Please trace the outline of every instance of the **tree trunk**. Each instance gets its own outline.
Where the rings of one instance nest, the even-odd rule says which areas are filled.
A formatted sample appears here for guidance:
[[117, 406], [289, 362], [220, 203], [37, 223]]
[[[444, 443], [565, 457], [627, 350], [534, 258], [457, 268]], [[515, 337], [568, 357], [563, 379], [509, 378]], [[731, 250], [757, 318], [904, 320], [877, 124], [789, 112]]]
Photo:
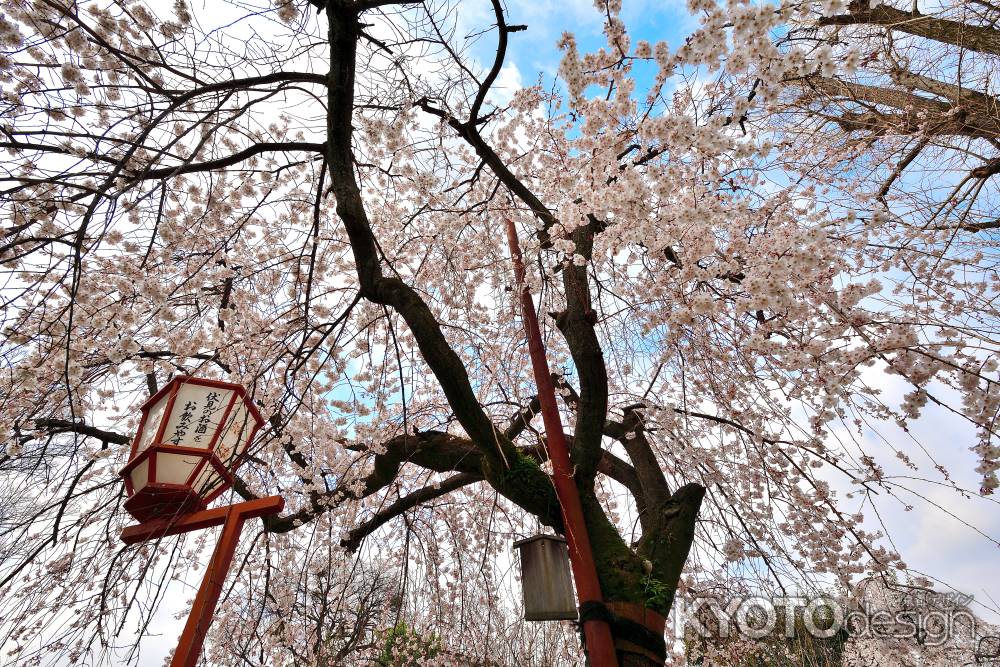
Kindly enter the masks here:
[[597, 500], [592, 494], [584, 494], [583, 499], [606, 609], [581, 609], [581, 617], [590, 614], [605, 614], [611, 625], [619, 660], [620, 667], [660, 667], [665, 663], [667, 645], [664, 635], [667, 616], [672, 608], [681, 574], [693, 541], [696, 519], [706, 490], [698, 484], [689, 484], [678, 489], [661, 502], [655, 515], [647, 518], [648, 528], [635, 551], [629, 548], [603, 513], [596, 514]]

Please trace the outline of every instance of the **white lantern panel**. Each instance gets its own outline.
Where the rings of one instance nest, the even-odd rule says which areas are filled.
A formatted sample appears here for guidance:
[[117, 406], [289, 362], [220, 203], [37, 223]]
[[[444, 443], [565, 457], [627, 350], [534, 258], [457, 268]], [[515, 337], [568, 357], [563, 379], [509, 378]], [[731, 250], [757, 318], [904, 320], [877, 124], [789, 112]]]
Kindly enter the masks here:
[[130, 474], [130, 477], [133, 488], [133, 492], [138, 492], [148, 484], [149, 459], [147, 458], [133, 468]]
[[[240, 400], [230, 414], [221, 437], [215, 447], [215, 452], [221, 463], [230, 470], [234, 467], [239, 456], [245, 450], [248, 439], [255, 423], [244, 403]], [[213, 466], [207, 466], [200, 473], [193, 486], [198, 493], [205, 495], [219, 486], [223, 481]]]
[[217, 457], [226, 465], [234, 463], [236, 458], [244, 451], [250, 433], [256, 421], [250, 414], [245, 404], [241, 401], [233, 410], [227, 423], [226, 428], [216, 447]]
[[210, 492], [220, 486], [223, 480], [214, 466], [209, 463], [204, 467], [195, 480], [192, 486], [196, 493], [203, 497], [207, 496]]
[[162, 443], [181, 446], [207, 449], [211, 442], [226, 413], [227, 408], [234, 394], [233, 390], [187, 383], [181, 383], [162, 439]]
[[157, 451], [156, 456], [156, 482], [181, 485], [186, 484], [198, 464], [205, 459], [203, 457]]
[[136, 456], [150, 446], [163, 418], [164, 409], [169, 399], [169, 395], [165, 395], [150, 408], [140, 437], [136, 451]]

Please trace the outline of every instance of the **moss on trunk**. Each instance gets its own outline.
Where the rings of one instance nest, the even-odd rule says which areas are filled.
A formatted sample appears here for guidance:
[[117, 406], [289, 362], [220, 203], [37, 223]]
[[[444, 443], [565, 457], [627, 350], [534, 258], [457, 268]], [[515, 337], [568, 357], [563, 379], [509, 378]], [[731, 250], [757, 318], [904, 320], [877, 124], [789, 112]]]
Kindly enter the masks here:
[[[632, 603], [666, 617], [672, 606], [681, 574], [693, 540], [695, 524], [705, 489], [698, 484], [689, 484], [679, 489], [657, 508], [654, 520], [646, 524], [652, 527], [643, 537], [636, 551], [632, 550], [609, 519], [591, 489], [580, 489], [582, 503], [604, 601]], [[611, 629], [619, 649], [619, 662], [622, 667], [663, 665], [666, 645], [660, 644], [662, 636], [644, 636], [643, 628], [615, 616]]]
[[602, 593], [606, 601], [616, 601], [644, 603], [642, 580], [645, 574], [642, 559], [632, 551], [624, 541], [617, 529], [609, 520], [592, 491], [581, 491], [581, 500]]

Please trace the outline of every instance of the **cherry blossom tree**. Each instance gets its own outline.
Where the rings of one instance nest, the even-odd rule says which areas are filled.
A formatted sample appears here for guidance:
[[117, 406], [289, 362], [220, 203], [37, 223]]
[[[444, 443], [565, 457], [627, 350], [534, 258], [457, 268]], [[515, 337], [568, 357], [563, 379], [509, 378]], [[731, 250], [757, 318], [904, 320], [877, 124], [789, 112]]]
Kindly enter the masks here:
[[[4, 362], [0, 408], [5, 509], [0, 582], [5, 651], [20, 661], [63, 664], [92, 656], [131, 659], [169, 582], [193, 569], [207, 535], [129, 548], [118, 545], [123, 490], [114, 473], [124, 463], [139, 404], [173, 375], [190, 373], [243, 383], [267, 419], [233, 488], [238, 497], [283, 494], [287, 511], [246, 535], [207, 650], [214, 664], [317, 665], [379, 648], [375, 631], [401, 627], [442, 644], [423, 660], [572, 663], [580, 653], [569, 626], [526, 627], [516, 621], [517, 593], [507, 587], [511, 540], [542, 528], [562, 532], [503, 230], [509, 218], [520, 232], [567, 428], [577, 482], [605, 599], [667, 615], [677, 594], [715, 585], [786, 587], [906, 569], [900, 557], [831, 486], [835, 478], [857, 498], [896, 488], [862, 440], [843, 436], [887, 419], [908, 426], [932, 400], [975, 424], [983, 495], [998, 486], [995, 271], [987, 238], [973, 232], [929, 255], [903, 238], [897, 212], [867, 202], [852, 170], [810, 179], [799, 174], [820, 148], [850, 151], [820, 125], [850, 76], [857, 59], [835, 57], [823, 3], [689, 2], [700, 24], [682, 45], [632, 41], [615, 0], [596, 2], [607, 44], [588, 54], [566, 33], [557, 84], [510, 91], [498, 87], [513, 40], [527, 28], [497, 0], [483, 25], [466, 26], [457, 4], [376, 0], [233, 0], [224, 10], [121, 0], [11, 0], [0, 14], [0, 114]], [[629, 640], [622, 665], [663, 664], [668, 648], [661, 635], [612, 614], [613, 633]], [[882, 401], [877, 377], [901, 378], [911, 390], [899, 406]], [[816, 145], [785, 139], [811, 127]], [[358, 563], [384, 563], [392, 583]], [[798, 46], [798, 30], [810, 30], [815, 50]], [[965, 494], [942, 464], [939, 482]], [[801, 98], [802, 80], [820, 92]], [[342, 600], [360, 600], [346, 617]]]

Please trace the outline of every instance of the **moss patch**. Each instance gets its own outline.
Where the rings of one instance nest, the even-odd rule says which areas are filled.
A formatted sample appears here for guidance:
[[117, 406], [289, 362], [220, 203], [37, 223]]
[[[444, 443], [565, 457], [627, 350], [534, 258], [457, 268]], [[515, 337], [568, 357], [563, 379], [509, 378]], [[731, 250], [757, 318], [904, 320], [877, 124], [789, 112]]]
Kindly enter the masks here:
[[550, 479], [535, 460], [523, 454], [518, 454], [510, 463], [509, 467], [496, 470], [492, 469], [484, 471], [492, 486], [503, 495], [537, 516], [544, 523], [561, 530], [562, 524], [559, 502]]

